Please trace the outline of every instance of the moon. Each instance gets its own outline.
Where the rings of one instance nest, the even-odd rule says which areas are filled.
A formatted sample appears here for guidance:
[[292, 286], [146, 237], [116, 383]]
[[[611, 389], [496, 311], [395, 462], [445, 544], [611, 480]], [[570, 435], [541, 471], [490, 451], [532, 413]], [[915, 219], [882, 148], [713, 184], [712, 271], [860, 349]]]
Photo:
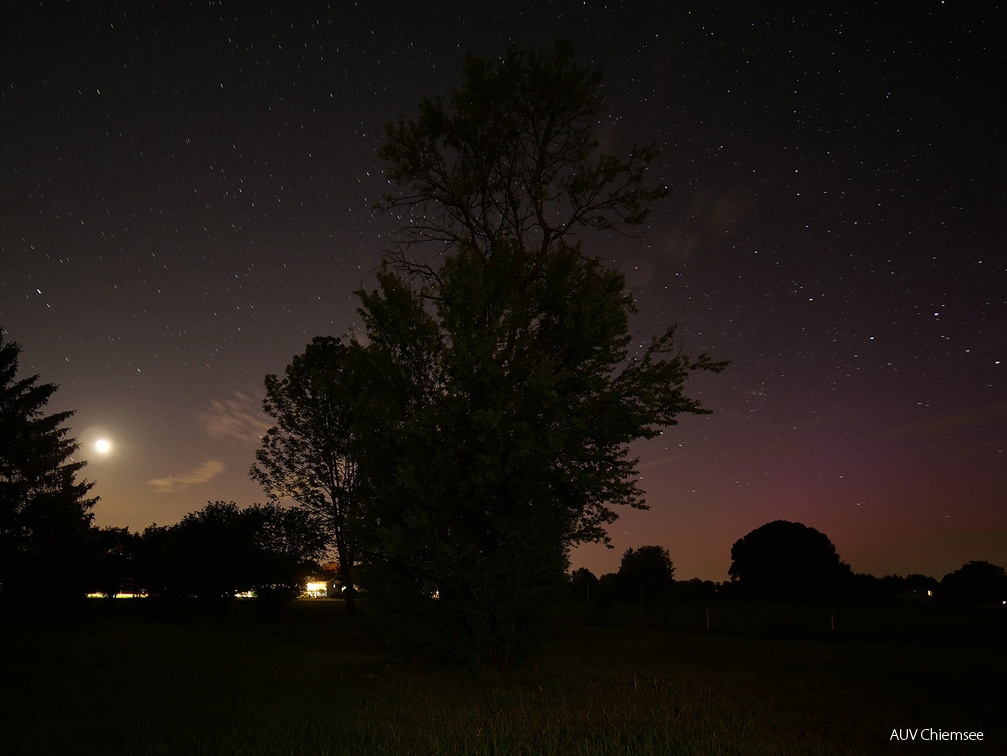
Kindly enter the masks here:
[[94, 445], [96, 451], [100, 454], [106, 454], [110, 452], [112, 447], [110, 442], [106, 438], [101, 438], [96, 441]]

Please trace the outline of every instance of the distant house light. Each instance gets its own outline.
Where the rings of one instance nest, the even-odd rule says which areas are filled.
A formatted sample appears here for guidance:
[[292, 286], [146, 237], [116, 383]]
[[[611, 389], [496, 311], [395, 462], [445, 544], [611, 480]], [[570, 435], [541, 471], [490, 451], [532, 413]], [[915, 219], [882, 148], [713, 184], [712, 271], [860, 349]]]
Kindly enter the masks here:
[[328, 595], [328, 584], [323, 581], [307, 581], [305, 589], [305, 594], [310, 597], [314, 598], [325, 597]]

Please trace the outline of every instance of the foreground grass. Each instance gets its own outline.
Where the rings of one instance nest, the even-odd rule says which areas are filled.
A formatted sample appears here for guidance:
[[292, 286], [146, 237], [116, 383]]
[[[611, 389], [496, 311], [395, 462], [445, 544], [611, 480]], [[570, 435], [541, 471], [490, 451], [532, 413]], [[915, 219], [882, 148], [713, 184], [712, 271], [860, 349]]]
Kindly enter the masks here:
[[[285, 622], [236, 617], [217, 621], [89, 620], [65, 625], [18, 623], [0, 627], [6, 659], [0, 705], [5, 754], [494, 754], [741, 753], [1004, 753], [1002, 690], [1007, 657], [1002, 646], [970, 647], [966, 644], [908, 644], [810, 639], [753, 638], [599, 627], [568, 619], [544, 654], [521, 667], [499, 672], [392, 665], [359, 625], [347, 621], [333, 605], [298, 606]], [[892, 729], [983, 730], [982, 744], [890, 743]]]

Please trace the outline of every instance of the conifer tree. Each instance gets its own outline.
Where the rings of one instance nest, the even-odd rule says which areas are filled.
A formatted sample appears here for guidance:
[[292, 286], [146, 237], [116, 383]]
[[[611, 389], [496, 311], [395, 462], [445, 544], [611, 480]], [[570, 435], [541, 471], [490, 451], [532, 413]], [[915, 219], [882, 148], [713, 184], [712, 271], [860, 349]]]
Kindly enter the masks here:
[[48, 594], [72, 594], [82, 589], [73, 578], [79, 571], [79, 560], [85, 559], [92, 517], [91, 510], [98, 498], [88, 496], [94, 483], [77, 479], [86, 462], [72, 459], [79, 446], [64, 424], [75, 412], [67, 411], [47, 415], [44, 410], [58, 386], [39, 382], [39, 375], [18, 378], [21, 345], [6, 339], [0, 330], [0, 594], [6, 599], [22, 599], [43, 587]]

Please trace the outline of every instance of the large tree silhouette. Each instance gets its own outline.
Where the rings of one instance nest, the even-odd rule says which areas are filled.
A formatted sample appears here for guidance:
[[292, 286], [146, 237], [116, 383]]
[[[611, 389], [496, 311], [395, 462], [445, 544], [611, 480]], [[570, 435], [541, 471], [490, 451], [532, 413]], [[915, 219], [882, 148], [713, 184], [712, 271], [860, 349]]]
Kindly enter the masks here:
[[794, 601], [814, 601], [838, 596], [847, 586], [852, 574], [849, 566], [841, 561], [834, 545], [825, 534], [800, 523], [778, 520], [755, 529], [734, 543], [731, 550], [732, 563], [729, 572], [732, 580], [738, 583], [744, 595], [754, 598]]
[[1003, 567], [984, 561], [970, 561], [957, 570], [944, 576], [940, 583], [939, 595], [942, 601], [951, 604], [965, 605], [972, 604], [976, 605], [989, 604], [1001, 605], [1007, 601], [1007, 572]]
[[599, 73], [577, 66], [567, 44], [546, 52], [511, 50], [497, 62], [468, 58], [463, 86], [446, 98], [422, 101], [418, 115], [392, 123], [382, 152], [389, 178], [401, 187], [386, 200], [405, 219], [402, 241], [436, 240], [438, 256], [432, 258], [407, 245], [395, 251], [378, 276], [377, 290], [360, 292], [368, 345], [350, 344], [356, 389], [354, 454], [361, 474], [361, 575], [393, 640], [405, 651], [503, 663], [522, 650], [544, 624], [556, 590], [564, 585], [567, 548], [582, 541], [604, 541], [617, 506], [645, 507], [628, 445], [636, 439], [653, 437], [681, 413], [704, 413], [699, 403], [684, 396], [684, 382], [692, 371], [722, 369], [704, 356], [690, 359], [674, 343], [672, 327], [631, 356], [628, 318], [634, 307], [622, 275], [586, 254], [574, 235], [583, 230], [631, 228], [645, 220], [647, 203], [664, 192], [643, 185], [643, 171], [656, 150], [635, 148], [626, 159], [599, 154], [591, 132], [600, 112]]
[[45, 408], [58, 387], [53, 384], [39, 383], [39, 375], [18, 379], [20, 344], [6, 340], [0, 328], [0, 597], [24, 600], [44, 586], [49, 597], [82, 593], [84, 585], [77, 580], [81, 573], [65, 569], [66, 564], [82, 563], [87, 557], [91, 510], [98, 498], [87, 496], [94, 483], [77, 479], [86, 462], [72, 459], [79, 445], [63, 424], [75, 413], [67, 411], [46, 415]]

